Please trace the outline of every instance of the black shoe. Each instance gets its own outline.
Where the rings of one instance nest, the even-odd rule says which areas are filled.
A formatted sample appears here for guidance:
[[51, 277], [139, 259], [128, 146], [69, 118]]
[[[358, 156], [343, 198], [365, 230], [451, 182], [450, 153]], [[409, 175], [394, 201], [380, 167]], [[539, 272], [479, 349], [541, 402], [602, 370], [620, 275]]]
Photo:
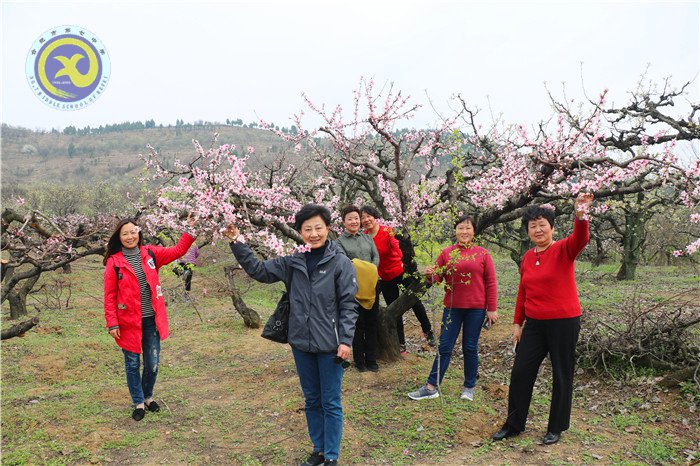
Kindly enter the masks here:
[[521, 433], [514, 430], [507, 426], [505, 426], [502, 428], [497, 432], [492, 435], [492, 439], [495, 441], [500, 441], [507, 438], [518, 435]]
[[428, 331], [430, 332], [425, 333], [425, 336], [428, 343], [430, 347], [435, 347], [435, 339], [434, 334], [432, 330]]
[[135, 421], [139, 421], [143, 419], [145, 416], [145, 410], [142, 408], [136, 408], [132, 413], [132, 417]]
[[151, 412], [158, 412], [160, 411], [160, 407], [156, 401], [154, 400], [149, 404], [147, 404], [145, 405], [147, 410]]
[[322, 453], [318, 452], [312, 452], [312, 453], [306, 461], [306, 462], [300, 464], [300, 466], [317, 466], [321, 465], [325, 463], [325, 459]]
[[324, 460], [326, 461], [322, 464], [325, 466], [337, 466], [338, 464], [337, 460]]
[[559, 433], [547, 432], [545, 436], [544, 435], [543, 443], [546, 445], [550, 445], [556, 443], [560, 440], [561, 433]]
[[379, 367], [377, 363], [376, 362], [372, 362], [367, 364], [367, 369], [372, 372], [377, 372], [379, 371]]
[[367, 371], [367, 367], [365, 365], [361, 364], [355, 364], [356, 368], [358, 371], [359, 372], [365, 372]]

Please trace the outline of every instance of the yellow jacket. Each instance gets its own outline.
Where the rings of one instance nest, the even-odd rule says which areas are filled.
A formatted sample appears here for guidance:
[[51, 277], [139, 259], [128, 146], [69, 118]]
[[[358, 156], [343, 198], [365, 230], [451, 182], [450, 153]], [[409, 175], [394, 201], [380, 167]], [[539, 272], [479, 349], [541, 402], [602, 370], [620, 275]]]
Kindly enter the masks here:
[[355, 296], [357, 300], [364, 309], [369, 310], [373, 308], [376, 297], [376, 287], [378, 279], [378, 269], [373, 263], [354, 258], [352, 261], [356, 271], [358, 290], [356, 296]]

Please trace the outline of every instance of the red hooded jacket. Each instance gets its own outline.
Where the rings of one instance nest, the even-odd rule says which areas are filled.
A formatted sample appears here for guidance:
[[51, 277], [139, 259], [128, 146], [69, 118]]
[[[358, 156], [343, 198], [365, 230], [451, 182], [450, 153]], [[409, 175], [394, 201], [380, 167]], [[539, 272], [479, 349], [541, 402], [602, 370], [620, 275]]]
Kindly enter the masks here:
[[[120, 330], [120, 338], [115, 340], [120, 347], [128, 351], [140, 354], [142, 337], [141, 330], [141, 304], [139, 283], [131, 266], [120, 250], [108, 258], [104, 274], [104, 310], [107, 328], [119, 326]], [[140, 246], [140, 253], [142, 260], [142, 267], [151, 290], [152, 305], [155, 312], [155, 321], [161, 340], [167, 339], [169, 333], [168, 322], [163, 294], [158, 275], [158, 269], [184, 255], [194, 241], [194, 237], [184, 232], [177, 245], [169, 248], [157, 246]], [[148, 251], [152, 252], [155, 259], [155, 265]], [[115, 267], [117, 267], [122, 278], [118, 278]]]

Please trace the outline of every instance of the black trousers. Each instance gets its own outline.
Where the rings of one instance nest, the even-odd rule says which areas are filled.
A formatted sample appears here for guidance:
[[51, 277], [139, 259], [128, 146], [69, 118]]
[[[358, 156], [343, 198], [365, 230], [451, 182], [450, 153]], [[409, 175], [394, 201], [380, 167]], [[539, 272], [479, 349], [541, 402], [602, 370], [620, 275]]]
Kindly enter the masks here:
[[[402, 274], [394, 279], [388, 281], [380, 280], [380, 286], [381, 292], [386, 302], [387, 306], [394, 302], [400, 295], [400, 285], [407, 287], [411, 282], [411, 278], [404, 278]], [[431, 324], [427, 314], [426, 309], [420, 300], [412, 308], [415, 315], [421, 325], [422, 331], [427, 334], [432, 330]], [[405, 346], [405, 337], [403, 319], [402, 316], [397, 319], [397, 330], [400, 344]]]
[[552, 365], [553, 383], [548, 428], [548, 432], [559, 433], [569, 428], [572, 401], [575, 360], [575, 351], [580, 329], [580, 317], [562, 319], [542, 320], [528, 318], [522, 332], [521, 340], [518, 345], [510, 379], [507, 426], [513, 430], [520, 432], [524, 430], [537, 374], [543, 360], [549, 353]]
[[190, 292], [191, 286], [194, 269], [194, 264], [190, 270], [185, 266], [189, 265], [186, 263], [180, 262], [177, 264], [183, 268], [180, 270], [177, 266], [172, 270], [176, 275], [182, 278], [185, 282], [185, 290]]
[[193, 275], [193, 270], [185, 270], [184, 274], [183, 275], [185, 282], [185, 290], [190, 292], [191, 288], [192, 281]]
[[353, 352], [353, 359], [356, 365], [361, 366], [376, 364], [378, 312], [378, 298], [372, 309], [366, 309], [358, 304], [358, 310], [359, 314], [356, 323], [355, 332], [352, 346]]

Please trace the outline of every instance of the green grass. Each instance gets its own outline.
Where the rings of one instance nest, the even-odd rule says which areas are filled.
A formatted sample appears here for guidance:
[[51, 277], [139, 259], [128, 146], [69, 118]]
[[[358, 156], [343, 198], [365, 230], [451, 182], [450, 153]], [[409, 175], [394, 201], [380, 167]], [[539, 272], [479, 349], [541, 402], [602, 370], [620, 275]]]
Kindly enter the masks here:
[[641, 457], [653, 463], [664, 463], [673, 461], [679, 459], [675, 457], [675, 448], [674, 448], [668, 444], [668, 440], [657, 439], [651, 438], [653, 439], [643, 439], [635, 448], [635, 452]]
[[[195, 303], [205, 322], [200, 322], [190, 303], [169, 303], [171, 338], [163, 342], [156, 398], [163, 401], [161, 412], [136, 423], [130, 419], [131, 404], [124, 380], [123, 355], [105, 331], [100, 299], [102, 269], [97, 259], [86, 260], [74, 267], [72, 309], [40, 314], [41, 324], [23, 337], [2, 341], [2, 462], [9, 465], [109, 463], [226, 464], [286, 464], [301, 460], [310, 452], [303, 411], [303, 399], [288, 346], [272, 344], [259, 338], [259, 330], [246, 329], [227, 296], [221, 266], [231, 262], [230, 253], [224, 250], [216, 252], [217, 264], [209, 261], [195, 271]], [[494, 398], [487, 388], [507, 382], [512, 359], [504, 358], [518, 281], [517, 267], [509, 258], [495, 256], [499, 285], [499, 309], [503, 325], [483, 335], [481, 369], [475, 400], [471, 404], [459, 399], [462, 375], [460, 358], [455, 358], [442, 386], [443, 397], [422, 402], [409, 401], [405, 394], [424, 382], [434, 354], [420, 348], [396, 364], [383, 364], [379, 375], [347, 371], [343, 385], [345, 429], [342, 459], [349, 464], [434, 464], [457, 451], [465, 464], [566, 463], [566, 455], [540, 457], [539, 435], [525, 435], [514, 440], [515, 448], [486, 440], [506, 411], [507, 399]], [[638, 408], [648, 399], [624, 388], [604, 388], [605, 378], [595, 396], [587, 389], [574, 397], [575, 409], [586, 410], [592, 396], [605, 397], [607, 412], [598, 411], [588, 420], [575, 423], [562, 444], [585, 451], [591, 445], [603, 445], [611, 452], [606, 460], [629, 464], [631, 451], [648, 463], [677, 462], [685, 448], [692, 448], [696, 429], [670, 443], [662, 441], [674, 431], [683, 416], [664, 403], [643, 411]], [[579, 285], [583, 307], [591, 312], [609, 312], [634, 292], [638, 284], [616, 282], [614, 264], [595, 268], [579, 263]], [[696, 280], [687, 274], [669, 273], [676, 269], [642, 267], [639, 272], [651, 300]], [[265, 318], [273, 310], [283, 287], [243, 283], [247, 290], [243, 299]], [[534, 429], [545, 428], [549, 409], [549, 381], [534, 391], [530, 417]], [[675, 406], [685, 413], [700, 401], [696, 388], [687, 384], [681, 388]], [[434, 321], [441, 319], [443, 289], [433, 286], [425, 299]], [[419, 330], [410, 312], [406, 318], [409, 339], [418, 347]], [[176, 278], [163, 272], [162, 281], [165, 287], [179, 286]], [[143, 445], [151, 445], [159, 456], [155, 459], [144, 452]], [[519, 460], [502, 457], [506, 454], [523, 454]], [[424, 264], [432, 261], [427, 251], [420, 259]], [[206, 297], [201, 292], [202, 286], [209, 288]]]

